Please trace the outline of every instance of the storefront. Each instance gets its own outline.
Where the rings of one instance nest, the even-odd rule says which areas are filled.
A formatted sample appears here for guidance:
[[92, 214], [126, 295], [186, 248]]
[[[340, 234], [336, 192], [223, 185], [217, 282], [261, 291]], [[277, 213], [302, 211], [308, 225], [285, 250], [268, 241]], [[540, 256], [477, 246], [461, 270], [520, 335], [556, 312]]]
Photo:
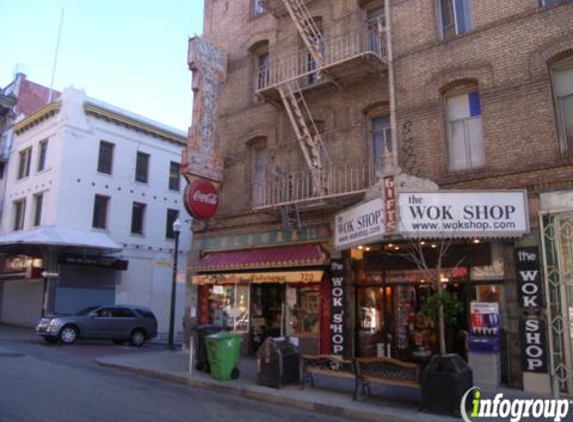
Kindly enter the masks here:
[[192, 279], [193, 283], [199, 287], [198, 298], [198, 324], [213, 324], [244, 334], [243, 349], [244, 354], [253, 354], [267, 337], [289, 336], [303, 353], [318, 353], [321, 349], [321, 336], [326, 335], [322, 328], [321, 315], [325, 315], [325, 301], [321, 300], [328, 292], [328, 276], [326, 270], [328, 257], [319, 244], [305, 244], [301, 245], [209, 253], [191, 267], [195, 273]]

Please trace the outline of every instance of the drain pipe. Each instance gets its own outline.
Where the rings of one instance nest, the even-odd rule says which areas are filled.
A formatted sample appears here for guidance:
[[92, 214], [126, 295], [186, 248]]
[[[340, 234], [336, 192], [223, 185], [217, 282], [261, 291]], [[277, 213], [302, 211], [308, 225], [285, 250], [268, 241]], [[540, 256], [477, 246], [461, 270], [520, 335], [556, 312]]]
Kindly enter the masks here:
[[385, 0], [385, 21], [386, 45], [388, 72], [389, 102], [390, 106], [390, 116], [392, 135], [392, 160], [394, 169], [398, 169], [397, 132], [396, 105], [395, 97], [394, 78], [394, 70], [393, 59], [391, 21], [390, 0]]

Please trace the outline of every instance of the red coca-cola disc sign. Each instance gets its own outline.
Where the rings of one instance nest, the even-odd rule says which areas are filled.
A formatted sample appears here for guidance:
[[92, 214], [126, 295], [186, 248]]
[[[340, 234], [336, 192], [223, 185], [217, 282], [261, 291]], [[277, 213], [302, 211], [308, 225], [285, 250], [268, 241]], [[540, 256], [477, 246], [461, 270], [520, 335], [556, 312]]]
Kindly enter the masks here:
[[215, 213], [218, 207], [219, 197], [217, 190], [211, 183], [205, 180], [198, 180], [187, 186], [184, 193], [184, 200], [185, 206], [190, 215], [199, 220], [205, 220], [211, 218]]

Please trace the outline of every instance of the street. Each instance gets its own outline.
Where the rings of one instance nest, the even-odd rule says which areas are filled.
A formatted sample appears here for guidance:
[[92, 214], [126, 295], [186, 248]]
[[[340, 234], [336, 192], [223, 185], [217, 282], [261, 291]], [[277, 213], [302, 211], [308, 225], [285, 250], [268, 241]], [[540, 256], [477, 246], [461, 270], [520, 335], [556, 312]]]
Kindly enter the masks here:
[[340, 421], [344, 419], [222, 395], [182, 385], [101, 367], [94, 362], [95, 357], [100, 356], [133, 353], [145, 353], [165, 347], [147, 344], [138, 349], [126, 346], [119, 346], [103, 341], [79, 341], [72, 346], [48, 345], [31, 330], [0, 325], [0, 422], [89, 422], [136, 421], [140, 422], [193, 421]]

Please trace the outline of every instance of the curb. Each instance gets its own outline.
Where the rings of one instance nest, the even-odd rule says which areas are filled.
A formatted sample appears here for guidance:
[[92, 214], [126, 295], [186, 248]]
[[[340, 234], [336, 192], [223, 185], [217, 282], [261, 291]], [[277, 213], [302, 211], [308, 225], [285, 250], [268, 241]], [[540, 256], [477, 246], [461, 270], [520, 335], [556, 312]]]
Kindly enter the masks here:
[[371, 412], [367, 410], [353, 409], [342, 406], [337, 406], [296, 398], [270, 394], [248, 388], [231, 385], [222, 385], [175, 374], [137, 367], [129, 366], [109, 362], [96, 358], [96, 363], [102, 366], [128, 372], [147, 376], [212, 391], [217, 393], [230, 395], [273, 404], [293, 407], [302, 410], [320, 413], [326, 415], [373, 422], [418, 422], [432, 418], [433, 415], [429, 415], [416, 413], [416, 417], [406, 417], [396, 412], [386, 414]]

